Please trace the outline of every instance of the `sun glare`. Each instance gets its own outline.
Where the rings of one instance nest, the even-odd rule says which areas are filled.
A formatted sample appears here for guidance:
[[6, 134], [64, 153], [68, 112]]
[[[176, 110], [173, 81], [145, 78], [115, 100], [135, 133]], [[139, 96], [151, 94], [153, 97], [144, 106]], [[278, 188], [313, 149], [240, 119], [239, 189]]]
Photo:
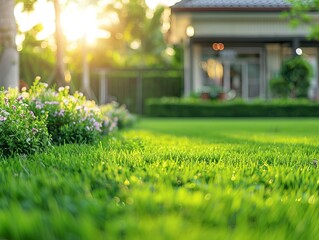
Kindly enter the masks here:
[[[119, 22], [120, 20], [115, 12], [111, 12], [104, 14], [104, 19], [97, 19], [97, 13], [98, 9], [112, 2], [112, 0], [102, 0], [95, 6], [81, 8], [77, 3], [71, 3], [62, 9], [61, 18], [61, 22], [64, 34], [68, 42], [75, 42], [79, 40], [85, 39], [88, 44], [94, 44], [97, 38], [102, 38], [107, 39], [111, 37], [111, 33], [107, 31], [99, 29], [99, 25], [110, 26]], [[53, 40], [52, 36], [54, 36], [55, 28], [55, 15], [53, 2], [49, 0], [39, 0], [35, 2], [33, 12], [23, 12], [23, 3], [21, 2], [16, 5], [15, 10], [15, 15], [19, 29], [20, 35], [19, 33], [16, 40], [18, 47], [22, 49], [22, 43], [25, 38], [25, 33], [33, 28], [35, 25], [40, 24], [43, 26], [43, 30], [38, 33], [36, 37], [38, 40], [51, 39]], [[171, 5], [180, 0], [146, 0], [146, 2], [149, 7], [154, 9], [157, 4]], [[138, 48], [137, 42], [132, 42], [132, 48]], [[60, 4], [66, 5], [67, 1], [61, 0]], [[150, 12], [148, 17], [152, 17]]]
[[40, 24], [43, 26], [43, 30], [37, 35], [37, 39], [42, 40], [53, 34], [55, 30], [55, 17], [53, 3], [46, 0], [40, 0], [35, 2], [34, 6], [34, 10], [31, 12], [23, 12], [23, 3], [21, 2], [16, 5], [15, 10], [15, 15], [20, 32], [24, 33], [32, 29], [35, 25]]
[[[65, 9], [64, 7], [61, 16], [61, 22], [64, 34], [68, 42], [78, 41], [76, 40], [86, 39], [87, 43], [92, 44], [96, 41], [97, 38], [102, 38], [106, 39], [110, 37], [110, 32], [99, 29], [99, 21], [97, 18], [97, 8], [93, 6], [89, 7], [81, 8], [76, 3], [71, 3]], [[39, 32], [36, 36], [38, 40], [42, 40], [47, 39], [53, 36], [55, 31], [55, 16], [53, 3], [47, 0], [39, 0], [35, 2], [33, 11], [29, 13], [22, 11], [23, 7], [23, 3], [18, 3], [15, 8], [15, 16], [22, 36], [17, 37], [17, 42], [21, 43], [24, 38], [24, 33], [28, 31], [37, 24], [41, 24], [43, 26], [43, 30]], [[114, 17], [112, 17], [113, 21], [115, 23]]]
[[89, 7], [84, 9], [80, 9], [76, 4], [72, 4], [64, 10], [61, 16], [61, 20], [64, 33], [68, 41], [74, 41], [85, 38], [88, 43], [94, 43], [95, 39], [99, 36], [100, 32], [98, 26], [98, 21], [96, 17], [96, 11], [93, 7]]

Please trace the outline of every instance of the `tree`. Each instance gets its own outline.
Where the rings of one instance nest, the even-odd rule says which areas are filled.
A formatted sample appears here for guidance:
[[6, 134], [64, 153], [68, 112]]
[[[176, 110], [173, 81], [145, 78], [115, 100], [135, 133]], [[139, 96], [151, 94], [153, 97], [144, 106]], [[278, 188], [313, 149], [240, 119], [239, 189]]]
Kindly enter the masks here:
[[149, 9], [144, 0], [132, 0], [128, 1], [124, 0], [114, 0], [113, 2], [107, 5], [101, 17], [107, 18], [111, 20], [111, 24], [104, 26], [105, 30], [110, 31], [110, 39], [99, 41], [99, 45], [96, 47], [100, 50], [94, 54], [92, 61], [95, 66], [131, 66], [129, 67], [164, 66], [170, 64], [170, 58], [165, 53], [167, 46], [165, 42], [164, 36], [161, 30], [163, 18], [164, 7], [159, 7], [153, 12]]
[[[55, 65], [50, 77], [48, 78], [48, 82], [56, 84], [58, 86], [64, 86], [65, 84], [65, 72], [64, 55], [64, 51], [65, 43], [61, 24], [61, 20], [60, 18], [61, 12], [59, 0], [51, 0], [54, 4], [55, 18], [55, 42], [56, 46]], [[32, 12], [34, 9], [34, 4], [38, 1], [34, 0], [17, 0], [17, 2], [22, 2], [23, 4], [23, 10], [28, 12]], [[36, 29], [31, 29], [32, 32], [34, 32], [33, 35], [37, 33]], [[44, 64], [48, 65], [47, 62]]]
[[284, 16], [288, 17], [292, 26], [296, 27], [302, 23], [309, 26], [310, 30], [309, 38], [316, 40], [319, 40], [319, 24], [317, 20], [315, 19], [314, 15], [318, 15], [317, 14], [319, 10], [319, 0], [309, 0], [305, 1], [299, 0], [289, 0], [290, 4], [291, 2], [291, 7], [290, 11], [286, 12], [285, 12]]
[[9, 87], [19, 87], [19, 57], [17, 49], [15, 40], [17, 31], [15, 19], [14, 14], [14, 10], [15, 0], [0, 0], [0, 87], [4, 87], [6, 89]]
[[60, 19], [61, 11], [59, 1], [60, 0], [54, 0], [55, 16], [55, 24], [56, 28], [55, 32], [56, 48], [56, 63], [55, 68], [53, 72], [53, 74], [49, 80], [50, 83], [53, 79], [54, 81], [58, 87], [66, 85], [65, 84], [65, 74], [64, 53], [64, 45], [65, 47], [64, 41], [63, 32], [61, 24], [61, 17]]

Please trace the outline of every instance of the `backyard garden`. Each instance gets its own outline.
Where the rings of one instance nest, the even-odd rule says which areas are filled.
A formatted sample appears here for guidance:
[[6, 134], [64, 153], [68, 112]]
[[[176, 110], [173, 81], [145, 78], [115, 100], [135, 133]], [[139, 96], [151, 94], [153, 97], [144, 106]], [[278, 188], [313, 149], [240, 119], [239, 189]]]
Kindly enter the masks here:
[[[82, 115], [76, 122], [76, 113], [84, 113], [82, 109], [65, 108], [66, 98], [75, 99], [64, 92], [45, 95], [62, 97], [64, 104], [51, 104], [38, 92], [38, 97], [31, 97], [32, 102], [49, 109], [45, 116], [23, 109], [33, 105], [27, 102], [28, 96], [1, 97], [1, 106], [7, 106], [7, 110], [1, 112], [1, 147], [3, 156], [0, 160], [0, 238], [5, 239], [315, 239], [319, 232], [317, 221], [319, 180], [317, 167], [319, 123], [315, 118], [260, 118], [170, 119], [149, 118], [139, 119], [132, 127], [98, 136], [102, 130], [98, 128], [88, 129]], [[62, 138], [54, 139], [54, 132], [73, 132], [60, 123], [67, 116], [72, 116], [77, 134], [68, 145]], [[23, 144], [17, 147], [10, 145], [16, 136], [29, 138], [27, 152], [23, 151]], [[117, 116], [117, 121], [129, 113], [122, 110]], [[111, 122], [111, 111], [102, 118]], [[9, 124], [2, 128], [6, 121], [14, 121], [16, 125]], [[44, 119], [50, 117], [53, 112], [54, 123]], [[13, 153], [15, 149], [20, 149], [18, 154]], [[45, 128], [53, 123], [54, 128]], [[17, 136], [13, 131], [22, 131]], [[51, 106], [57, 107], [50, 113]], [[36, 149], [31, 155], [29, 149]], [[34, 125], [29, 125], [32, 117]], [[107, 109], [119, 109], [113, 106]], [[12, 147], [12, 151], [3, 152]]]
[[[319, 235], [318, 217], [319, 213], [319, 138], [319, 104], [317, 98], [307, 98], [313, 72], [303, 58], [295, 56], [284, 61], [279, 72], [269, 80], [269, 99], [248, 99], [243, 98], [219, 99], [220, 92], [205, 92], [206, 99], [201, 99], [202, 92], [194, 92], [183, 98], [182, 46], [167, 45], [164, 38], [169, 29], [164, 29], [168, 14], [165, 7], [150, 9], [145, 0], [81, 1], [57, 1], [12, 0], [0, 3], [0, 239], [30, 240], [145, 239], [184, 239], [188, 240], [215, 239], [316, 239]], [[31, 16], [40, 16], [50, 22], [35, 23], [25, 26]], [[88, 36], [95, 36], [95, 45], [90, 45]], [[102, 35], [94, 35], [92, 30], [105, 30]], [[38, 37], [49, 31], [56, 24], [50, 36]], [[77, 35], [75, 30], [86, 30]]]

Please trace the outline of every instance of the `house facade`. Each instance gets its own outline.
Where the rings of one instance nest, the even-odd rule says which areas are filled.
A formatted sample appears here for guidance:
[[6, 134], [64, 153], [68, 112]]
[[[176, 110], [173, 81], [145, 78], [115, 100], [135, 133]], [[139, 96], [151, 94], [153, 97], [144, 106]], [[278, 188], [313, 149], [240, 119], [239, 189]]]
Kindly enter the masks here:
[[309, 97], [317, 96], [318, 81], [319, 47], [318, 42], [306, 39], [309, 32], [308, 28], [302, 25], [293, 29], [289, 24], [289, 20], [283, 17], [282, 12], [289, 10], [290, 4], [284, 0], [182, 0], [171, 7], [171, 28], [169, 38], [172, 43], [182, 43], [184, 47], [184, 92], [186, 96], [194, 92], [199, 92], [206, 88], [220, 88], [227, 92], [231, 90], [239, 97], [244, 99], [263, 98], [272, 97], [269, 88], [269, 80], [279, 74], [282, 61], [294, 55], [303, 55], [313, 67], [314, 74], [309, 91]]

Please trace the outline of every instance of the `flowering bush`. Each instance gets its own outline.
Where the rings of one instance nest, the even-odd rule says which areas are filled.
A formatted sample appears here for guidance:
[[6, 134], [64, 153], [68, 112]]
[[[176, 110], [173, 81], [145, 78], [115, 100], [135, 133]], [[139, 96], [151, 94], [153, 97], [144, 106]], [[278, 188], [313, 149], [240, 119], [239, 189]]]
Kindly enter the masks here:
[[109, 133], [119, 128], [125, 127], [131, 124], [134, 119], [124, 106], [120, 106], [116, 103], [109, 104], [102, 107], [102, 111], [94, 102], [86, 100], [82, 93], [77, 92], [71, 95], [68, 87], [61, 88], [57, 91], [48, 88], [47, 84], [39, 82], [37, 79], [28, 92], [24, 90], [21, 94], [16, 90], [4, 91], [0, 91], [0, 156], [6, 156], [14, 154], [28, 154], [43, 150], [50, 145], [51, 139], [54, 144], [77, 143], [92, 143], [97, 141], [102, 133]]
[[39, 116], [36, 116], [22, 95], [15, 89], [9, 89], [9, 91], [0, 91], [0, 156], [9, 156], [15, 154], [31, 154], [46, 149], [50, 144], [50, 137], [46, 125], [47, 114], [43, 114]]
[[77, 92], [73, 95], [69, 95], [69, 87], [61, 87], [57, 92], [52, 89], [48, 89], [46, 84], [35, 81], [29, 92], [30, 107], [37, 117], [48, 114], [48, 120], [47, 124], [48, 130], [52, 137], [53, 143], [57, 144], [74, 143], [92, 143], [98, 141], [102, 128], [102, 116], [99, 108], [95, 105], [94, 101], [88, 101], [82, 93]]
[[103, 132], [107, 133], [111, 131], [113, 131], [117, 129], [122, 129], [124, 128], [132, 125], [136, 119], [132, 114], [130, 114], [126, 107], [124, 105], [120, 105], [116, 102], [112, 102], [112, 103], [105, 105], [104, 105], [100, 107], [102, 115], [103, 115], [105, 119], [103, 123]]

